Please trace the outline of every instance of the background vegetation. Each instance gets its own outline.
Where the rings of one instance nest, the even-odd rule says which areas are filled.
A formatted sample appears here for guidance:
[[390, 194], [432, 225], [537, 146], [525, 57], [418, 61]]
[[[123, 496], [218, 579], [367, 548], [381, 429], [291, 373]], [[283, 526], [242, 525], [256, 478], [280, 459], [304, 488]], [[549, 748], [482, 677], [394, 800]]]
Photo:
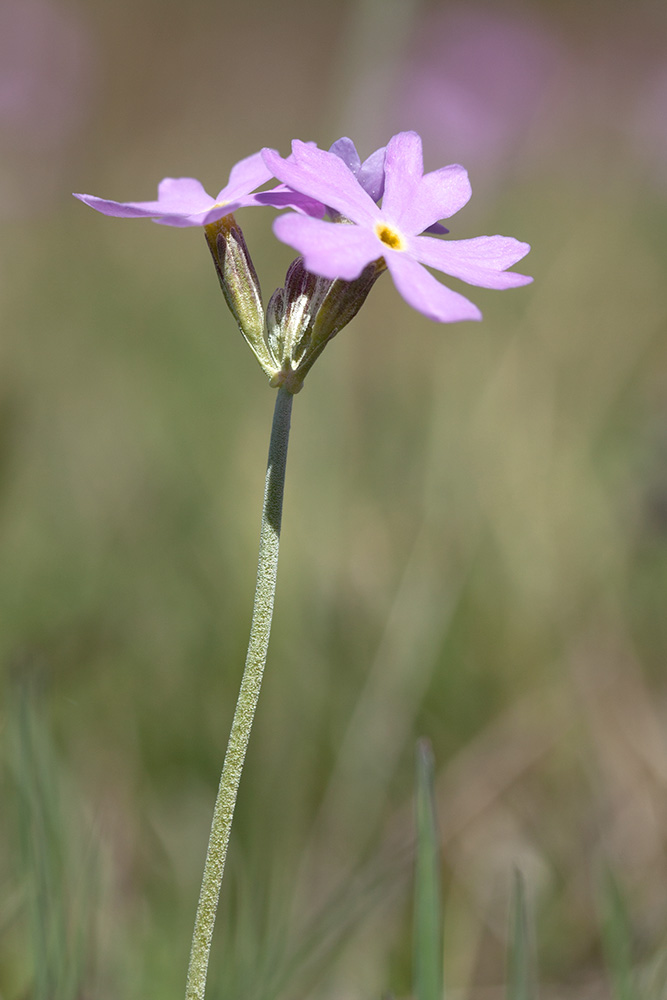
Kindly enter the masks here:
[[[462, 161], [472, 176], [473, 200], [453, 221], [453, 237], [501, 232], [531, 242], [532, 287], [502, 294], [473, 290], [485, 322], [441, 328], [410, 310], [383, 278], [355, 322], [327, 350], [295, 402], [275, 627], [266, 681], [242, 787], [214, 951], [211, 997], [352, 999], [409, 994], [414, 751], [420, 735], [433, 742], [445, 905], [445, 977], [452, 1000], [502, 997], [509, 902], [515, 867], [522, 871], [538, 949], [542, 1000], [599, 1000], [613, 996], [602, 944], [633, 967], [630, 997], [664, 998], [667, 858], [667, 628], [666, 123], [665, 10], [663, 4], [553, 3], [452, 4], [397, 0], [338, 3], [144, 0], [92, 5], [73, 0], [5, 0], [0, 15], [0, 312], [0, 652], [3, 716], [0, 863], [0, 995], [4, 1000], [181, 997], [211, 811], [245, 650], [255, 568], [258, 522], [273, 395], [226, 312], [201, 233], [101, 218], [70, 198], [72, 189], [121, 200], [150, 198], [162, 176], [196, 175], [215, 194], [235, 160], [265, 145], [352, 136], [365, 156], [402, 127], [422, 131], [428, 168]], [[270, 212], [239, 213], [268, 298], [291, 258], [270, 234]], [[626, 932], [605, 934], [599, 887], [608, 868]]]

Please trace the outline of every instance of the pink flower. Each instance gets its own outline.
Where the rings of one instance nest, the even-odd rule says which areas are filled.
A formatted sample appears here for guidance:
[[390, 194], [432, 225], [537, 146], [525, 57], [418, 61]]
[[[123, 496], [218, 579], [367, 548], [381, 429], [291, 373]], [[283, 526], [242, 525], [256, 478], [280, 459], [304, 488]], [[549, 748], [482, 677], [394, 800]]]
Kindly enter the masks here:
[[472, 194], [466, 170], [454, 164], [424, 175], [421, 138], [412, 131], [396, 134], [387, 145], [384, 163], [384, 192], [380, 208], [345, 163], [334, 152], [321, 150], [312, 144], [293, 141], [291, 158], [284, 159], [274, 150], [263, 150], [264, 161], [274, 176], [294, 190], [323, 203], [344, 219], [342, 223], [290, 213], [275, 220], [273, 229], [279, 239], [301, 252], [307, 269], [329, 279], [355, 280], [370, 262], [383, 258], [398, 290], [409, 304], [433, 320], [445, 322], [482, 318], [479, 309], [464, 296], [446, 287], [428, 272], [423, 264], [480, 287], [504, 289], [529, 283], [532, 278], [506, 270], [529, 252], [529, 245], [505, 236], [484, 236], [466, 240], [444, 240], [422, 234], [441, 219], [450, 217], [465, 205]]
[[227, 185], [214, 198], [207, 194], [200, 182], [193, 178], [166, 178], [159, 183], [157, 201], [121, 203], [84, 194], [75, 194], [81, 201], [105, 215], [126, 218], [150, 218], [161, 224], [179, 227], [206, 226], [243, 207], [254, 205], [268, 205], [279, 208], [293, 207], [323, 215], [323, 206], [283, 188], [274, 191], [256, 192], [256, 189], [274, 177], [263, 161], [262, 153], [256, 153], [240, 161], [232, 168]]

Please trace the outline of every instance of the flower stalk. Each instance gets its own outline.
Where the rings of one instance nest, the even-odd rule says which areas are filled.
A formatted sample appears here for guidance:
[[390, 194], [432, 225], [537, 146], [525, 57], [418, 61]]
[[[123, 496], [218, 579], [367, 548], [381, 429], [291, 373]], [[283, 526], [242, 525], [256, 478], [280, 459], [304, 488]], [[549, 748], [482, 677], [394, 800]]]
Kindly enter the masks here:
[[272, 620], [276, 582], [285, 475], [293, 395], [282, 386], [277, 392], [269, 450], [261, 524], [257, 580], [247, 656], [216, 800], [194, 928], [186, 986], [186, 1000], [204, 1000], [209, 956], [236, 799], [265, 667]]
[[[74, 196], [104, 215], [128, 218], [149, 218], [165, 226], [203, 227], [224, 297], [238, 326], [273, 388], [278, 388], [269, 453], [261, 528], [258, 573], [248, 652], [216, 801], [195, 923], [185, 1000], [204, 1000], [209, 955], [237, 793], [263, 676], [272, 620], [292, 398], [329, 341], [355, 317], [379, 276], [387, 269], [401, 297], [425, 316], [441, 322], [482, 319], [478, 307], [437, 280], [427, 267], [480, 287], [505, 289], [530, 283], [531, 277], [508, 270], [529, 252], [529, 244], [499, 235], [460, 240], [435, 239], [450, 232], [439, 221], [450, 218], [466, 204], [472, 193], [466, 170], [455, 163], [424, 174], [421, 137], [416, 132], [401, 132], [362, 162], [353, 142], [344, 136], [327, 151], [295, 139], [288, 159], [268, 147], [236, 163], [226, 184], [214, 199], [195, 178], [165, 178], [159, 183], [157, 200], [121, 203], [81, 193]], [[234, 211], [253, 206], [292, 210], [274, 220], [274, 235], [300, 253], [287, 272], [284, 286], [275, 291], [264, 311], [259, 280]], [[260, 190], [271, 178], [281, 182], [275, 188]]]

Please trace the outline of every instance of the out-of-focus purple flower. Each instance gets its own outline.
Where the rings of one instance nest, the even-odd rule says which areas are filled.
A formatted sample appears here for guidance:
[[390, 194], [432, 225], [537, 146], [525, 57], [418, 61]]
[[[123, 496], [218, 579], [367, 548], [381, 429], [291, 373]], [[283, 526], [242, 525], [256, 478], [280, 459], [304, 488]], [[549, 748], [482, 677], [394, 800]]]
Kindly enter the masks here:
[[8, 133], [15, 131], [14, 139], [41, 148], [57, 145], [79, 122], [85, 105], [93, 54], [84, 26], [71, 9], [42, 0], [4, 0], [0, 7], [0, 127]]
[[161, 224], [179, 227], [206, 226], [243, 207], [254, 205], [266, 205], [279, 208], [291, 207], [321, 215], [324, 211], [323, 206], [306, 197], [281, 187], [280, 190], [257, 192], [257, 188], [271, 179], [273, 175], [259, 152], [240, 161], [232, 168], [227, 185], [214, 198], [207, 194], [200, 182], [193, 178], [166, 178], [158, 185], [158, 198], [154, 201], [121, 203], [84, 194], [75, 194], [81, 201], [105, 215], [126, 218], [149, 218]]
[[667, 65], [663, 64], [653, 70], [636, 103], [635, 115], [631, 118], [629, 129], [632, 136], [632, 148], [636, 155], [643, 157], [648, 164], [659, 186], [664, 192], [667, 188]]
[[86, 117], [95, 93], [95, 72], [99, 57], [81, 11], [76, 6], [44, 0], [1, 0], [0, 5], [0, 217], [20, 217], [41, 212], [53, 197], [60, 194], [62, 182], [61, 172], [69, 147]]
[[369, 263], [383, 257], [398, 290], [408, 303], [430, 318], [445, 322], [482, 318], [479, 309], [465, 297], [441, 284], [422, 265], [428, 266], [480, 287], [502, 289], [527, 284], [532, 278], [506, 270], [529, 252], [529, 245], [508, 237], [486, 236], [465, 240], [441, 240], [422, 234], [438, 220], [450, 217], [465, 205], [472, 194], [466, 170], [454, 164], [424, 175], [421, 138], [414, 132], [402, 132], [392, 138], [385, 150], [383, 206], [379, 207], [339, 156], [295, 139], [291, 157], [284, 159], [274, 150], [264, 150], [265, 162], [275, 177], [299, 192], [323, 202], [350, 222], [337, 223], [291, 213], [274, 220], [274, 231], [279, 239], [301, 252], [307, 269], [329, 279], [355, 280]]
[[557, 41], [536, 21], [484, 8], [449, 4], [422, 21], [421, 30], [402, 72], [396, 74], [396, 91], [385, 117], [390, 125], [400, 125], [404, 120], [412, 123], [435, 150], [446, 156], [451, 154], [484, 167], [509, 154], [547, 105], [565, 61]]

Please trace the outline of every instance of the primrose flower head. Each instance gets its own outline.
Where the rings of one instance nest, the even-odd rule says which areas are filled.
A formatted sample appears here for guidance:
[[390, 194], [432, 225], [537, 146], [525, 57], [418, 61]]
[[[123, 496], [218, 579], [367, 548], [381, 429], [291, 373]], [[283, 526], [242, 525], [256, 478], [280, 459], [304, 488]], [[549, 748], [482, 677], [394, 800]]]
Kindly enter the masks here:
[[294, 190], [323, 203], [344, 220], [343, 224], [292, 213], [279, 217], [273, 225], [277, 237], [302, 253], [306, 267], [316, 274], [332, 279], [355, 280], [372, 261], [383, 258], [396, 286], [407, 302], [430, 318], [444, 322], [482, 318], [479, 309], [464, 296], [437, 281], [423, 265], [481, 287], [504, 289], [530, 283], [531, 277], [506, 270], [529, 252], [529, 245], [505, 236], [485, 236], [464, 240], [440, 240], [424, 232], [444, 232], [438, 221], [452, 216], [467, 203], [472, 193], [466, 170], [454, 164], [424, 175], [421, 137], [412, 131], [396, 134], [387, 145], [384, 160], [384, 182], [381, 206], [376, 203], [354, 172], [335, 151], [323, 151], [313, 144], [294, 141], [290, 158], [284, 159], [274, 150], [264, 149], [264, 160], [274, 176]]
[[[242, 333], [272, 385], [295, 394], [327, 343], [354, 318], [379, 276], [388, 269], [402, 297], [426, 316], [444, 322], [482, 318], [478, 308], [466, 298], [437, 281], [425, 268], [430, 267], [478, 286], [501, 289], [526, 284], [533, 279], [507, 270], [530, 250], [529, 245], [505, 236], [485, 236], [464, 240], [435, 239], [449, 232], [440, 224], [465, 205], [471, 193], [467, 172], [455, 164], [424, 174], [421, 139], [415, 132], [403, 132], [362, 161], [351, 139], [343, 137], [324, 152], [315, 143], [293, 142], [291, 155], [284, 159], [274, 150], [265, 149], [239, 162], [231, 170], [228, 182], [214, 200], [194, 178], [167, 178], [160, 183], [156, 201], [119, 203], [81, 194], [74, 195], [104, 215], [129, 218], [149, 218], [160, 224], [179, 227], [203, 226], [224, 297]], [[301, 253], [288, 270], [284, 287], [275, 290], [265, 311], [258, 277], [234, 210], [253, 205], [295, 209], [274, 221], [275, 235]], [[280, 183], [270, 190], [256, 190], [274, 177]]]
[[166, 178], [158, 185], [158, 198], [154, 201], [121, 203], [84, 194], [75, 194], [81, 201], [105, 215], [126, 218], [149, 218], [161, 224], [178, 227], [189, 227], [210, 225], [240, 208], [255, 205], [266, 205], [279, 208], [292, 207], [322, 215], [324, 210], [321, 205], [283, 188], [278, 191], [257, 192], [256, 189], [274, 177], [264, 162], [261, 153], [256, 153], [238, 162], [231, 170], [228, 182], [215, 198], [209, 196], [199, 181], [193, 178]]

